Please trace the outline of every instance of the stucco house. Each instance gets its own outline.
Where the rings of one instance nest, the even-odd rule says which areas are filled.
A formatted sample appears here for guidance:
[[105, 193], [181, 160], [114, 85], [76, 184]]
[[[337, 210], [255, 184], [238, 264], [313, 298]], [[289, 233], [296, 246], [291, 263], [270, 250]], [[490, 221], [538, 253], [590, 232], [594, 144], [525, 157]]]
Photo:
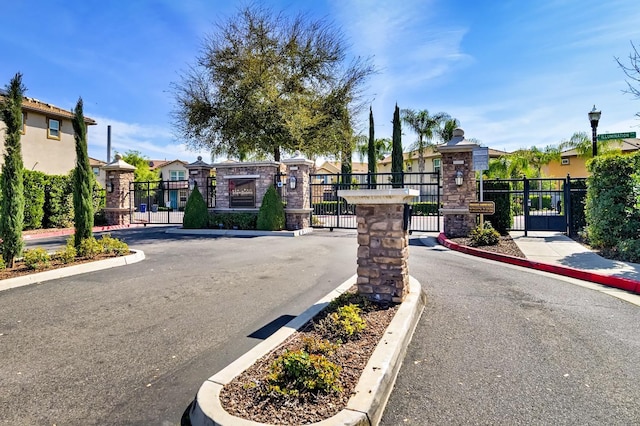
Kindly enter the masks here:
[[183, 207], [186, 203], [189, 194], [188, 179], [188, 171], [186, 167], [188, 162], [176, 159], [174, 160], [149, 160], [150, 169], [158, 171], [159, 179], [163, 181], [175, 181], [175, 183], [170, 183], [164, 184], [164, 202], [166, 207], [175, 208]]
[[[586, 162], [592, 157], [580, 157], [575, 149], [571, 149], [561, 152], [561, 161], [554, 161], [542, 167], [542, 174], [546, 177], [563, 178], [569, 175], [575, 178], [584, 178], [590, 176], [586, 168]], [[640, 150], [640, 139], [636, 138], [631, 138], [616, 141], [611, 144], [611, 148], [618, 149], [624, 154], [629, 154], [634, 152]]]
[[[423, 156], [425, 161], [424, 172], [429, 173], [436, 172], [441, 170], [441, 153], [436, 151], [434, 146], [428, 146], [423, 151]], [[404, 169], [405, 172], [419, 172], [419, 153], [417, 150], [403, 153]], [[392, 159], [390, 154], [378, 163], [378, 172], [383, 173], [391, 173], [391, 169]], [[489, 158], [494, 159], [506, 154], [507, 152], [489, 148]]]
[[[21, 142], [24, 167], [30, 170], [36, 170], [52, 175], [63, 175], [69, 173], [75, 166], [76, 158], [75, 149], [74, 132], [71, 120], [73, 116], [72, 112], [32, 98], [24, 97], [22, 105], [22, 131]], [[0, 121], [0, 143], [4, 155], [5, 126], [4, 122]], [[85, 121], [88, 126], [97, 124], [95, 120], [85, 116]], [[4, 156], [0, 154], [0, 166], [4, 161]], [[4, 93], [0, 92], [0, 98]]]
[[98, 182], [102, 188], [106, 188], [106, 172], [101, 168], [107, 164], [106, 162], [90, 157], [89, 158], [90, 166], [95, 177]]

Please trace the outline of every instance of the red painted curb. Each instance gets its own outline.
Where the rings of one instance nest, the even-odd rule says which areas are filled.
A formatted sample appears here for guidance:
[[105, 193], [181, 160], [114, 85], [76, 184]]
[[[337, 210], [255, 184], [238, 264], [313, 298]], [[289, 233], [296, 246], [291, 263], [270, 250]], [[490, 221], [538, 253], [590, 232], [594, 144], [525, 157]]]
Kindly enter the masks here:
[[[52, 230], [48, 232], [33, 234], [24, 235], [23, 238], [25, 240], [32, 240], [51, 237], [69, 235], [75, 234], [73, 229], [64, 229], [62, 230]], [[99, 226], [92, 228], [92, 232], [101, 232], [113, 230], [132, 228], [136, 228], [142, 226], [142, 224], [132, 224], [128, 225], [101, 226]]]
[[439, 243], [450, 249], [472, 255], [488, 259], [528, 268], [539, 270], [569, 277], [592, 282], [615, 288], [625, 290], [636, 294], [640, 294], [640, 281], [636, 281], [631, 279], [620, 277], [599, 274], [564, 266], [548, 264], [525, 259], [512, 256], [499, 254], [457, 244], [447, 239], [445, 233], [440, 233], [437, 238]]

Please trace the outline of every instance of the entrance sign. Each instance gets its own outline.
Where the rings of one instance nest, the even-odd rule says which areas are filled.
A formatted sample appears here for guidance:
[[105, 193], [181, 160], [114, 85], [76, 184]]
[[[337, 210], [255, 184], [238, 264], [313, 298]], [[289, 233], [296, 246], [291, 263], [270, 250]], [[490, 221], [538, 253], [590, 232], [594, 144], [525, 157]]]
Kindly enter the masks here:
[[489, 160], [489, 156], [488, 147], [481, 147], [473, 149], [473, 171], [482, 171], [488, 169]]
[[476, 214], [482, 214], [493, 215], [495, 212], [495, 203], [492, 201], [469, 201], [469, 213]]
[[255, 179], [249, 179], [233, 178], [229, 180], [229, 208], [256, 208], [256, 183]]
[[597, 135], [597, 140], [603, 141], [606, 140], [612, 140], [623, 139], [636, 138], [636, 132], [627, 132], [625, 133], [619, 133], [601, 134]]

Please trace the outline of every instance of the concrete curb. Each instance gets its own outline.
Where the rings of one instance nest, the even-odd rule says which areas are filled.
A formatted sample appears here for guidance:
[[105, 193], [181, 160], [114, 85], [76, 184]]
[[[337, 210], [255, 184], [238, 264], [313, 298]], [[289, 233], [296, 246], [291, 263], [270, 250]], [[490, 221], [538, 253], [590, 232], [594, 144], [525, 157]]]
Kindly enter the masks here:
[[26, 275], [14, 278], [5, 279], [0, 281], [0, 291], [6, 290], [50, 280], [62, 278], [79, 274], [101, 270], [122, 266], [139, 262], [145, 259], [144, 251], [131, 249], [133, 254], [98, 261], [90, 262], [52, 270]]
[[271, 231], [249, 230], [210, 229], [195, 229], [173, 228], [166, 231], [166, 233], [171, 234], [196, 235], [221, 236], [228, 237], [247, 237], [268, 236], [291, 237], [301, 236], [313, 232], [313, 228], [307, 228], [291, 231]]
[[[29, 234], [23, 235], [23, 240], [35, 240], [45, 238], [60, 236], [70, 235], [74, 234], [74, 229], [61, 229], [59, 230], [53, 229], [49, 232], [46, 232], [34, 234]], [[124, 225], [102, 226], [93, 227], [91, 232], [103, 232], [113, 230], [125, 229], [142, 227], [144, 225], [138, 224], [131, 224], [129, 225]]]
[[[409, 293], [391, 322], [368, 362], [355, 389], [355, 393], [348, 402], [347, 407], [333, 417], [313, 424], [319, 426], [348, 425], [377, 425], [382, 415], [413, 334], [421, 315], [427, 299], [418, 281], [411, 277]], [[232, 425], [237, 426], [254, 426], [263, 424], [235, 417], [224, 411], [219, 399], [220, 392], [225, 385], [260, 358], [274, 349], [325, 307], [329, 302], [356, 283], [356, 275], [348, 280], [257, 346], [203, 383], [189, 413], [189, 418], [192, 426]]]
[[448, 240], [444, 233], [440, 233], [437, 238], [439, 243], [450, 249], [472, 255], [488, 259], [528, 268], [552, 273], [581, 280], [587, 281], [631, 292], [636, 294], [640, 294], [640, 282], [627, 278], [600, 274], [564, 266], [548, 264], [521, 258], [490, 252], [475, 248], [460, 245]]

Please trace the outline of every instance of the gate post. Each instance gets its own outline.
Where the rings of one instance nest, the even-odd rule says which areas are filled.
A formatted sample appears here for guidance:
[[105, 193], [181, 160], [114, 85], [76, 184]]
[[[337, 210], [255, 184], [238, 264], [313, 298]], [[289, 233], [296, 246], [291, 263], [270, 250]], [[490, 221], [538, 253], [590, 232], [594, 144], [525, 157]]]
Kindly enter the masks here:
[[102, 167], [106, 174], [106, 206], [104, 210], [106, 219], [108, 225], [129, 225], [131, 221], [132, 206], [130, 198], [131, 184], [134, 180], [134, 173], [135, 167], [122, 160], [119, 154], [115, 156], [114, 161]]
[[473, 149], [479, 147], [477, 143], [464, 139], [464, 129], [456, 128], [453, 133], [453, 138], [445, 144], [436, 148], [442, 154], [443, 206], [439, 211], [444, 217], [444, 232], [447, 237], [466, 237], [476, 225], [476, 214], [469, 214], [469, 201], [476, 200], [476, 184], [475, 173], [472, 169]]
[[358, 227], [357, 280], [358, 293], [374, 301], [399, 303], [403, 301], [409, 290], [408, 257], [408, 210], [404, 205], [419, 195], [418, 190], [397, 188], [384, 190], [338, 190], [338, 196], [344, 198], [350, 204], [357, 205], [356, 214]]
[[526, 176], [523, 176], [524, 201], [524, 237], [528, 236], [528, 231], [530, 219], [530, 206], [531, 202], [530, 197], [530, 183]]
[[[189, 164], [185, 166], [188, 171], [188, 177], [189, 183], [194, 182], [197, 186], [199, 191], [202, 195], [205, 200], [209, 200], [207, 199], [208, 193], [207, 182], [213, 168], [213, 166], [203, 161], [202, 160], [202, 156], [198, 156], [197, 161]], [[190, 187], [190, 191], [192, 190]]]
[[286, 230], [295, 230], [311, 228], [311, 197], [310, 170], [314, 163], [313, 161], [302, 158], [292, 158], [281, 161], [286, 167], [287, 180], [285, 218]]

